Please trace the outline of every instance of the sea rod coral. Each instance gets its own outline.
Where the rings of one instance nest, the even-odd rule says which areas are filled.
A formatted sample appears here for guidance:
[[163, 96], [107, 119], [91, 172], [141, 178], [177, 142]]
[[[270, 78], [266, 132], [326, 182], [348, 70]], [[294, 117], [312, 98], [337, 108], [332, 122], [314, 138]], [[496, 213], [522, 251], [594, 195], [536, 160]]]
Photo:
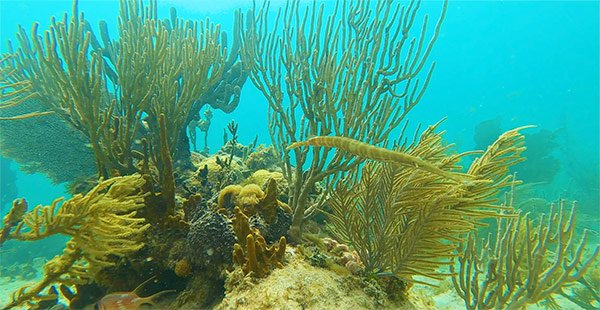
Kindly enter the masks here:
[[[67, 243], [63, 254], [57, 256], [45, 265], [45, 277], [32, 287], [24, 287], [14, 294], [13, 299], [5, 308], [9, 308], [43, 298], [39, 293], [53, 283], [61, 283], [66, 285], [83, 284], [92, 280], [97, 272], [108, 266], [112, 266], [120, 262], [116, 258], [125, 258], [143, 247], [142, 236], [149, 226], [144, 219], [136, 216], [137, 212], [144, 207], [144, 195], [143, 188], [146, 181], [140, 174], [113, 178], [101, 182], [85, 195], [79, 194], [61, 204], [62, 198], [56, 199], [48, 206], [38, 206], [21, 216], [21, 220], [9, 232], [7, 239], [27, 241], [36, 241], [57, 234], [67, 235], [71, 238]], [[25, 204], [22, 200], [14, 205], [18, 206]]]
[[426, 89], [434, 67], [426, 68], [427, 60], [438, 36], [448, 3], [443, 3], [440, 16], [429, 40], [425, 34], [428, 18], [424, 18], [421, 32], [412, 33], [421, 1], [412, 1], [406, 6], [399, 2], [380, 0], [370, 7], [371, 1], [349, 1], [337, 2], [332, 12], [326, 12], [323, 4], [312, 3], [303, 8], [298, 1], [289, 1], [279, 10], [275, 24], [269, 24], [269, 2], [265, 1], [262, 7], [250, 10], [245, 31], [241, 32], [241, 59], [250, 72], [250, 79], [266, 98], [269, 105], [269, 132], [278, 156], [283, 164], [283, 173], [290, 185], [289, 204], [294, 211], [293, 222], [290, 231], [292, 239], [299, 240], [304, 220], [322, 207], [328, 192], [324, 192], [316, 198], [314, 192], [315, 184], [343, 171], [349, 171], [362, 162], [360, 158], [347, 156], [342, 152], [335, 152], [330, 148], [310, 148], [303, 146], [289, 150], [287, 146], [310, 137], [332, 135], [345, 137], [376, 145], [387, 140], [390, 133], [403, 123], [412, 109], [418, 104]]

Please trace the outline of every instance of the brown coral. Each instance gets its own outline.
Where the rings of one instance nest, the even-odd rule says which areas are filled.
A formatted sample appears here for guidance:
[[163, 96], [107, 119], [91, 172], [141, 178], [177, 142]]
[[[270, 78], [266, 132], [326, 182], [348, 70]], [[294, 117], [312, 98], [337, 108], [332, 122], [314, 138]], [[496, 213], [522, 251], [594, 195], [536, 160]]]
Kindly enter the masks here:
[[278, 242], [270, 246], [267, 245], [265, 240], [257, 229], [251, 228], [248, 222], [248, 218], [237, 206], [235, 209], [235, 217], [233, 221], [234, 229], [238, 242], [234, 245], [233, 256], [234, 262], [242, 267], [244, 274], [250, 274], [255, 277], [264, 277], [268, 275], [271, 269], [282, 266], [285, 254], [286, 244], [286, 238], [282, 235]]
[[20, 230], [19, 225], [21, 225], [23, 217], [27, 209], [27, 202], [23, 199], [16, 199], [13, 201], [13, 205], [8, 214], [4, 217], [3, 222], [3, 226], [0, 230], [0, 246], [7, 240], [11, 230], [15, 227]]
[[180, 277], [185, 278], [189, 277], [192, 273], [192, 267], [188, 259], [186, 258], [182, 258], [184, 259], [179, 260], [175, 265], [174, 271], [176, 275]]
[[245, 215], [251, 216], [259, 213], [270, 225], [276, 221], [277, 209], [280, 208], [286, 212], [291, 214], [291, 209], [284, 203], [277, 199], [278, 195], [277, 182], [273, 179], [269, 179], [266, 184], [265, 192], [256, 184], [249, 184], [244, 186], [236, 185], [231, 185], [227, 186], [220, 191], [217, 204], [219, 210], [232, 210], [236, 207], [240, 207]]
[[255, 213], [254, 208], [262, 201], [265, 196], [265, 194], [259, 186], [255, 184], [250, 184], [241, 188], [240, 192], [236, 197], [235, 202], [236, 206], [240, 206], [244, 209], [244, 213], [251, 214]]

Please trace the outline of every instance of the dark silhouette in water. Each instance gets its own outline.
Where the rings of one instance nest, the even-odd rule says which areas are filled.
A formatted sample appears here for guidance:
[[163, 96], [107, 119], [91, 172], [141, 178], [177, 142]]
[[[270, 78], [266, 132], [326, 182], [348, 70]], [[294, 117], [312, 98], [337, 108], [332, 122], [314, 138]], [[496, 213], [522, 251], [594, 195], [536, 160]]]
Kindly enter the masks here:
[[558, 172], [559, 172], [561, 167], [559, 159], [552, 154], [559, 146], [557, 140], [560, 130], [551, 131], [546, 129], [541, 129], [536, 133], [525, 133], [527, 149], [523, 152], [523, 156], [528, 160], [513, 167], [513, 172], [517, 172], [519, 179], [529, 183], [544, 182], [551, 183]]
[[[518, 178], [528, 183], [551, 183], [561, 167], [559, 159], [554, 156], [553, 152], [558, 149], [559, 145], [557, 140], [561, 130], [552, 131], [547, 129], [542, 128], [535, 132], [530, 131], [524, 132], [526, 140], [526, 145], [527, 149], [523, 152], [523, 156], [528, 159], [511, 168], [511, 172], [518, 172]], [[484, 150], [502, 131], [501, 120], [498, 118], [483, 121], [476, 125], [474, 132], [474, 140], [476, 145], [476, 149]]]
[[486, 120], [479, 123], [475, 126], [474, 135], [475, 149], [483, 150], [495, 140], [502, 132], [501, 127], [501, 122], [499, 118], [494, 119]]

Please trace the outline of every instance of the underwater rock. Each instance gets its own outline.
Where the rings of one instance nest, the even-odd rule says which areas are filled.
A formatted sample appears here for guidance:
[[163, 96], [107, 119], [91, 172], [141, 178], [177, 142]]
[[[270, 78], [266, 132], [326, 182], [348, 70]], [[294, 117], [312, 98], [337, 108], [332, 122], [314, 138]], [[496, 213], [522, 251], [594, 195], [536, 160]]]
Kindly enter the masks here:
[[228, 274], [225, 285], [227, 290], [225, 297], [214, 309], [372, 309], [415, 309], [418, 296], [407, 296], [408, 299], [399, 300], [390, 298], [390, 293], [376, 283], [368, 283], [356, 277], [341, 275], [330, 270], [311, 266], [296, 253], [296, 249], [291, 248], [286, 251], [288, 262], [283, 268], [277, 268], [267, 277], [258, 282], [254, 279], [243, 275], [240, 267]]
[[280, 171], [280, 161], [276, 154], [275, 150], [272, 145], [267, 147], [262, 144], [257, 147], [255, 151], [249, 154], [246, 158], [244, 164], [252, 171], [261, 170]]
[[278, 240], [280, 236], [284, 236], [289, 238], [287, 233], [292, 222], [292, 213], [288, 212], [281, 208], [276, 208], [276, 218], [274, 222], [270, 224], [261, 231], [262, 234], [266, 240], [266, 241], [270, 243]]
[[518, 178], [527, 183], [552, 182], [561, 169], [561, 163], [559, 159], [555, 157], [555, 152], [560, 145], [557, 140], [562, 130], [551, 131], [543, 128], [537, 132], [525, 134], [526, 143], [527, 149], [523, 152], [523, 156], [528, 159], [514, 166], [511, 170], [517, 172]]
[[237, 242], [229, 220], [221, 214], [211, 210], [207, 210], [191, 224], [187, 237], [187, 251], [192, 266], [205, 267], [213, 267], [231, 263], [233, 245]]
[[497, 118], [482, 121], [475, 126], [474, 130], [474, 134], [473, 138], [475, 143], [475, 148], [479, 150], [485, 150], [488, 146], [494, 142], [496, 138], [502, 134], [501, 124], [501, 120], [497, 116]]

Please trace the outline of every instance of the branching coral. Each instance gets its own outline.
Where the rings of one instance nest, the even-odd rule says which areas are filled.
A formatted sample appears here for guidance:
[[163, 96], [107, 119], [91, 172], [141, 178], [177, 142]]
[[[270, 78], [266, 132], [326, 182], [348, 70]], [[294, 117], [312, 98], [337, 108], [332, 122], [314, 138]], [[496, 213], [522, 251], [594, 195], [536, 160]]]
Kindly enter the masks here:
[[113, 178], [101, 182], [85, 195], [79, 194], [59, 205], [63, 198], [56, 199], [50, 206], [38, 206], [22, 216], [22, 222], [10, 232], [9, 238], [26, 241], [38, 240], [56, 234], [63, 234], [71, 237], [63, 254], [48, 262], [45, 267], [46, 274], [43, 280], [33, 287], [20, 289], [9, 307], [18, 305], [37, 296], [47, 286], [55, 282], [70, 284], [86, 282], [93, 278], [96, 273], [103, 268], [117, 264], [116, 258], [128, 257], [143, 247], [144, 243], [140, 242], [144, 232], [149, 226], [144, 219], [136, 217], [137, 210], [143, 207], [145, 195], [142, 190], [146, 180], [141, 176], [137, 174], [130, 176]]
[[[303, 146], [289, 151], [286, 147], [298, 141], [302, 141], [312, 136], [336, 135], [351, 138], [375, 145], [386, 141], [390, 132], [398, 127], [420, 100], [428, 84], [433, 68], [426, 70], [426, 61], [438, 36], [447, 6], [444, 2], [440, 17], [428, 42], [426, 32], [428, 18], [424, 19], [421, 31], [412, 35], [420, 1], [412, 2], [405, 7], [397, 2], [381, 0], [371, 5], [370, 1], [350, 1], [337, 3], [333, 11], [327, 14], [323, 6], [316, 3], [301, 9], [298, 1], [290, 1], [279, 11], [274, 25], [268, 22], [268, 0], [260, 10], [254, 9], [249, 12], [250, 21], [242, 35], [242, 61], [249, 68], [251, 80], [269, 102], [269, 124], [270, 134], [278, 156], [283, 163], [283, 172], [290, 185], [290, 206], [294, 212], [291, 235], [300, 238], [303, 220], [319, 209], [325, 199], [311, 199], [315, 184], [341, 171], [349, 171], [361, 162], [360, 158], [345, 156], [345, 152], [332, 152], [330, 148], [311, 148]], [[423, 70], [424, 81], [418, 82]]]
[[576, 238], [575, 227], [575, 206], [569, 211], [562, 200], [558, 206], [553, 206], [548, 216], [542, 216], [537, 224], [526, 215], [513, 218], [499, 220], [497, 233], [489, 236], [482, 244], [477, 239], [476, 234], [472, 233], [464, 245], [463, 252], [458, 259], [459, 266], [450, 270], [457, 273], [453, 278], [454, 285], [459, 295], [464, 299], [467, 309], [523, 309], [526, 305], [539, 302], [563, 291], [565, 287], [581, 279], [598, 257], [600, 248], [596, 246], [589, 255], [584, 255], [588, 242], [589, 231], [584, 231], [581, 238]]
[[3, 226], [0, 230], [0, 246], [7, 240], [11, 231], [14, 227], [18, 227], [18, 225], [22, 225], [22, 220], [24, 215], [27, 210], [28, 206], [27, 202], [23, 199], [16, 199], [13, 201], [13, 205], [6, 216], [4, 217], [3, 222]]
[[[396, 151], [377, 150], [370, 146], [369, 151], [347, 149], [368, 158], [374, 150], [379, 154], [403, 153], [402, 159], [415, 158], [436, 169], [424, 168], [423, 164], [403, 165], [376, 162], [369, 162], [358, 172], [352, 174], [338, 184], [328, 203], [332, 210], [329, 218], [331, 230], [337, 238], [353, 246], [364, 264], [367, 272], [383, 275], [394, 275], [408, 282], [420, 282], [413, 277], [417, 275], [440, 280], [448, 274], [439, 271], [440, 267], [450, 265], [453, 261], [456, 248], [463, 234], [474, 229], [482, 218], [497, 216], [501, 206], [494, 204], [494, 196], [501, 187], [508, 184], [506, 173], [509, 166], [521, 160], [519, 156], [523, 149], [523, 137], [516, 129], [503, 135], [478, 159], [473, 162], [467, 175], [456, 172], [461, 158], [469, 153], [451, 155], [445, 154], [452, 145], [443, 145], [441, 133], [434, 133], [439, 123], [428, 128], [419, 139], [410, 145], [403, 145]], [[470, 180], [458, 183], [448, 179]], [[362, 144], [354, 144], [360, 148], [368, 147]]]
[[[159, 181], [169, 212], [174, 208], [173, 168], [170, 161], [184, 165], [190, 160], [185, 155], [189, 155], [185, 130], [193, 107], [201, 105], [196, 102], [220, 81], [226, 64], [233, 66], [237, 57], [237, 51], [228, 56], [220, 26], [207, 21], [195, 22], [178, 18], [174, 9], [169, 20], [163, 21], [158, 18], [156, 0], [146, 4], [138, 0], [122, 0], [120, 4], [118, 40], [110, 40], [107, 23], [100, 22], [100, 41], [74, 1], [71, 17], [65, 14], [62, 20], [53, 19], [49, 28], [40, 36], [37, 23], [33, 25], [30, 36], [22, 27], [17, 34], [17, 49], [10, 48], [0, 61], [1, 109], [18, 106], [35, 97], [45, 109], [58, 115], [86, 137], [95, 157], [98, 174], [105, 179], [113, 176], [128, 175], [142, 170], [140, 160], [144, 159], [145, 165], [150, 160], [158, 169]], [[221, 97], [227, 98], [228, 92], [222, 89]], [[235, 105], [222, 105], [228, 109]], [[178, 147], [184, 141], [186, 147]]]
[[263, 277], [267, 276], [272, 268], [282, 266], [285, 254], [286, 244], [286, 238], [282, 235], [277, 243], [268, 246], [265, 240], [257, 229], [251, 228], [246, 215], [237, 206], [235, 209], [235, 217], [233, 221], [233, 226], [238, 242], [234, 245], [233, 256], [234, 262], [241, 266], [245, 275], [250, 273], [255, 277]]

